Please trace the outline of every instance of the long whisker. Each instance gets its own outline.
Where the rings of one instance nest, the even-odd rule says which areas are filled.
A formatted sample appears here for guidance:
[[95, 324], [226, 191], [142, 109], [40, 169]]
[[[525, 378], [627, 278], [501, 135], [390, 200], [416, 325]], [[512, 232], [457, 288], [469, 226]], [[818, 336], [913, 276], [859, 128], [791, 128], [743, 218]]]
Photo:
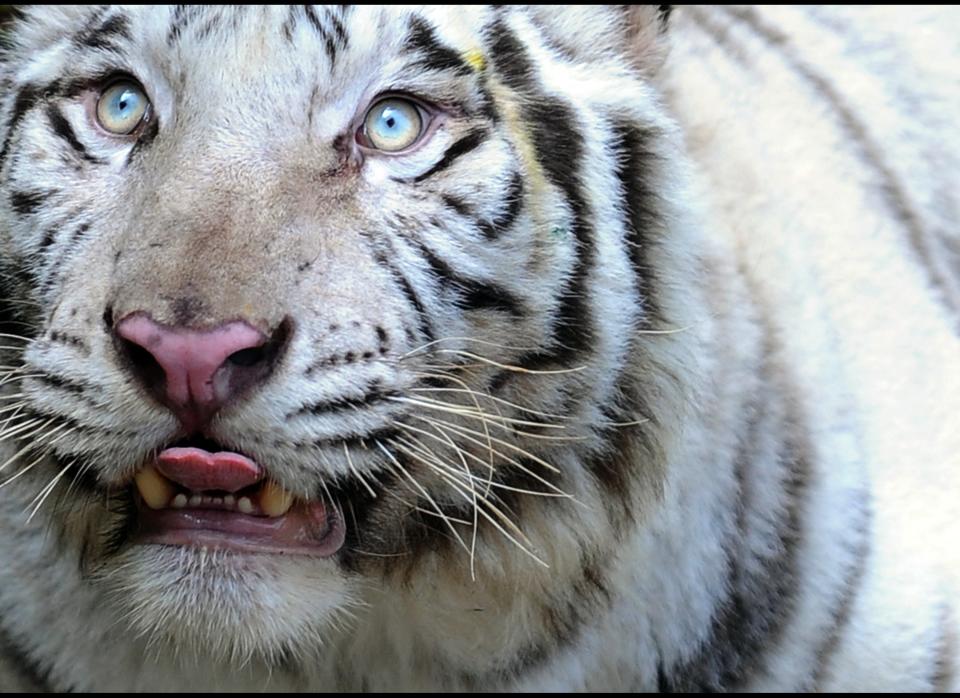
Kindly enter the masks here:
[[[458, 393], [469, 393], [485, 400], [489, 400], [495, 403], [534, 415], [559, 420], [569, 420], [568, 416], [536, 410], [488, 393], [465, 388], [433, 387], [419, 387], [412, 388], [407, 392], [426, 392], [445, 393], [449, 392]], [[434, 374], [416, 374], [422, 377], [435, 377]]]
[[417, 398], [391, 397], [387, 399], [397, 402], [403, 402], [420, 406], [472, 417], [482, 418], [489, 423], [495, 424], [520, 434], [535, 437], [544, 435], [531, 434], [511, 429], [508, 425], [514, 424], [524, 426], [531, 426], [541, 428], [562, 430], [566, 428], [564, 425], [545, 424], [498, 415], [494, 416], [483, 410], [474, 410], [464, 406], [428, 398]]
[[437, 352], [449, 353], [462, 356], [509, 371], [530, 374], [545, 375], [566, 374], [579, 372], [585, 370], [586, 366], [582, 366], [564, 369], [542, 370], [529, 369], [524, 367], [501, 363], [485, 357], [464, 350], [448, 349], [438, 349]]
[[50, 454], [45, 451], [39, 454], [35, 459], [26, 466], [17, 471], [16, 473], [1, 483], [0, 484], [0, 490], [16, 480], [24, 474], [30, 471], [34, 467], [46, 458]]
[[466, 550], [469, 550], [458, 532], [448, 518], [443, 512], [435, 501], [416, 479], [411, 475], [407, 469], [402, 466], [394, 455], [377, 439], [376, 446], [381, 450], [404, 477], [408, 479], [419, 492], [424, 496], [447, 526], [460, 545]]
[[[471, 535], [470, 556], [471, 579], [475, 579], [475, 555], [478, 531], [477, 492], [471, 485], [472, 502], [473, 506], [473, 527]], [[461, 462], [465, 473], [471, 475], [463, 450], [458, 447], [455, 442], [444, 434], [446, 442], [456, 453]], [[493, 478], [493, 464], [491, 455], [491, 461], [488, 467], [489, 478]], [[431, 459], [436, 457], [430, 450], [425, 448], [425, 451], [430, 454]], [[487, 488], [484, 496], [489, 495], [489, 488]], [[399, 439], [403, 437], [395, 437]]]
[[[475, 509], [483, 517], [511, 542], [535, 561], [548, 569], [549, 565], [539, 557], [528, 547], [530, 541], [509, 517], [492, 503], [489, 499], [482, 499], [477, 502], [484, 505]], [[438, 471], [439, 476], [445, 480], [451, 487], [469, 501], [473, 501], [468, 491], [454, 478], [447, 474]], [[518, 537], [526, 541], [527, 545], [520, 541]], [[513, 530], [513, 534], [503, 526]], [[499, 523], [498, 518], [503, 525]]]
[[[533, 494], [541, 496], [553, 496], [561, 498], [566, 498], [576, 501], [573, 495], [565, 492], [539, 474], [533, 471], [518, 461], [498, 451], [493, 452], [506, 463], [525, 473], [553, 491], [553, 494], [541, 492], [528, 491], [527, 494]], [[433, 440], [438, 440], [447, 444], [450, 437], [443, 430], [443, 426], [439, 423], [432, 425], [443, 437], [407, 424], [398, 424], [400, 428], [406, 431], [411, 431]], [[462, 450], [464, 456], [476, 461], [482, 466], [486, 466], [486, 462], [467, 450]], [[481, 441], [465, 435], [459, 435], [464, 439], [481, 447], [485, 446]]]
[[47, 375], [42, 373], [28, 374], [10, 372], [4, 375], [2, 379], [0, 379], [0, 387], [7, 384], [32, 378], [38, 378]]
[[[543, 467], [552, 472], [559, 474], [560, 471], [553, 465], [532, 453], [521, 447], [498, 438], [491, 437], [492, 441], [504, 447], [532, 460]], [[485, 436], [481, 433], [463, 426], [427, 417], [421, 415], [411, 414], [410, 417], [416, 419], [432, 424], [440, 424], [463, 435], [468, 435]]]
[[498, 344], [485, 339], [478, 339], [474, 337], [441, 337], [418, 347], [409, 351], [399, 358], [402, 361], [411, 356], [424, 352], [428, 349], [444, 342], [472, 342], [499, 349], [508, 349], [512, 351], [519, 351], [526, 352], [535, 351], [535, 347], [513, 347], [507, 344]]
[[42, 450], [36, 459], [26, 466], [20, 469], [14, 474], [0, 484], [0, 489], [11, 483], [30, 470], [45, 458], [51, 454], [54, 445], [71, 434], [78, 430], [76, 427], [70, 429], [56, 438], [51, 440], [53, 436], [63, 429], [68, 426], [68, 423], [63, 423], [41, 437], [29, 446], [16, 454], [8, 461], [3, 464], [0, 468], [1, 472], [13, 460], [30, 449], [42, 446]]
[[[532, 496], [573, 499], [572, 495], [562, 492], [548, 482], [543, 482], [556, 492], [545, 492], [525, 489], [508, 485], [502, 482], [479, 477], [468, 471], [462, 473], [459, 469], [452, 469], [450, 465], [442, 461], [419, 441], [415, 440], [423, 454], [433, 458], [435, 463], [440, 467], [447, 469], [458, 476], [464, 476], [473, 481], [487, 485], [492, 489], [497, 489]], [[410, 448], [415, 448], [415, 446], [401, 437], [393, 437], [406, 445]], [[464, 452], [469, 457], [477, 458], [468, 452]]]
[[353, 463], [350, 454], [350, 450], [345, 442], [343, 445], [345, 455], [349, 469], [353, 475], [357, 478], [368, 491], [372, 498], [376, 498], [378, 493], [370, 486], [359, 470], [356, 469]]
[[[33, 419], [18, 425], [7, 430], [0, 434], [0, 442], [18, 434], [21, 439], [29, 438], [40, 431], [54, 420], [50, 419], [44, 424], [42, 419]], [[1, 472], [10, 461], [9, 460], [0, 467]], [[32, 448], [33, 444], [29, 444], [26, 449]]]
[[53, 490], [61, 478], [72, 468], [76, 461], [71, 461], [51, 480], [31, 502], [28, 506], [33, 505], [33, 509], [27, 519], [27, 523], [29, 524]]

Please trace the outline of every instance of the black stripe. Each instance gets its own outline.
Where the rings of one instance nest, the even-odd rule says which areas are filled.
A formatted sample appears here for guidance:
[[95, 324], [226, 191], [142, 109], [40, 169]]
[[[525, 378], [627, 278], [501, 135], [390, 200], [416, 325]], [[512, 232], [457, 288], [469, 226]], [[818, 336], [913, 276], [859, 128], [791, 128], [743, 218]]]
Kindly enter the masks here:
[[563, 292], [554, 327], [554, 339], [558, 346], [553, 351], [555, 362], [564, 363], [590, 348], [594, 340], [594, 324], [589, 309], [587, 279], [593, 264], [595, 253], [592, 228], [588, 224], [589, 207], [582, 191], [579, 177], [583, 154], [583, 137], [571, 126], [577, 122], [575, 110], [557, 99], [544, 99], [540, 101], [526, 103], [523, 109], [525, 121], [533, 126], [534, 145], [540, 162], [552, 183], [562, 190], [573, 214], [572, 232], [577, 241], [577, 258], [568, 282]]
[[318, 16], [317, 16], [313, 5], [304, 5], [302, 7], [305, 15], [317, 33], [319, 33], [322, 37], [326, 36], [326, 32]]
[[316, 416], [336, 413], [351, 409], [356, 410], [367, 409], [381, 403], [389, 401], [393, 398], [401, 397], [402, 393], [395, 390], [384, 390], [375, 384], [367, 387], [363, 396], [358, 398], [344, 397], [332, 400], [310, 404], [303, 407], [286, 417], [290, 418], [306, 414], [316, 415]]
[[203, 7], [194, 5], [176, 5], [174, 9], [173, 16], [170, 27], [167, 34], [167, 43], [171, 46], [179, 40], [184, 32], [203, 12]]
[[495, 240], [508, 231], [516, 220], [523, 208], [524, 181], [521, 174], [517, 171], [513, 176], [505, 198], [506, 207], [498, 213], [489, 221], [481, 220], [477, 225], [488, 240]]
[[83, 144], [78, 140], [72, 127], [59, 108], [56, 104], [50, 103], [47, 108], [47, 115], [54, 133], [69, 144], [76, 152], [80, 157], [89, 162], [99, 164], [103, 164], [104, 161], [91, 155]]
[[315, 30], [324, 41], [326, 53], [332, 65], [335, 60], [337, 51], [335, 42], [317, 15], [313, 5], [306, 5], [301, 7], [303, 7], [305, 15]]
[[[15, 335], [29, 334], [32, 339], [40, 332], [36, 321], [30, 322], [37, 313], [37, 309], [30, 303], [17, 303], [16, 301], [29, 297], [29, 290], [34, 284], [24, 266], [23, 260], [13, 255], [0, 256], [0, 332]], [[6, 350], [0, 350], [1, 355]]]
[[[600, 550], [588, 551], [581, 548], [579, 574], [571, 574], [569, 578], [568, 595], [547, 596], [536, 610], [543, 621], [544, 629], [538, 640], [525, 645], [508, 661], [484, 673], [462, 673], [457, 677], [468, 691], [485, 691], [491, 686], [504, 686], [515, 680], [521, 680], [532, 672], [543, 667], [545, 662], [556, 657], [558, 653], [568, 649], [580, 639], [585, 625], [593, 622], [611, 606], [611, 597], [605, 572], [612, 564], [609, 553]], [[629, 690], [630, 686], [621, 686], [619, 688]]]
[[528, 92], [535, 90], [536, 86], [533, 81], [534, 71], [524, 46], [518, 41], [502, 18], [498, 18], [488, 29], [487, 33], [491, 39], [490, 48], [491, 55], [495, 57], [497, 74], [506, 85], [515, 91]]
[[10, 196], [10, 202], [13, 209], [16, 213], [25, 216], [33, 214], [46, 199], [56, 193], [51, 191], [45, 192], [31, 192], [13, 191]]
[[42, 252], [55, 242], [57, 232], [59, 231], [59, 226], [51, 226], [45, 231], [43, 239], [41, 240], [40, 247]]
[[657, 193], [648, 183], [655, 178], [659, 168], [658, 156], [648, 146], [657, 135], [625, 121], [614, 124], [615, 150], [618, 155], [616, 175], [620, 183], [625, 217], [624, 226], [628, 251], [641, 304], [645, 311], [642, 321], [642, 329], [650, 329], [663, 315], [654, 290], [656, 279], [656, 269], [650, 261], [650, 249], [655, 239], [663, 235], [664, 225], [658, 209]]
[[[727, 583], [722, 587], [730, 591], [715, 607], [710, 630], [701, 647], [665, 669], [665, 680], [671, 691], [724, 691], [740, 689], [762, 664], [766, 650], [774, 644], [794, 612], [801, 573], [798, 569], [797, 551], [806, 527], [808, 488], [812, 470], [811, 432], [805, 416], [791, 398], [797, 391], [778, 363], [782, 350], [770, 324], [764, 323], [765, 335], [756, 372], [762, 383], [739, 407], [740, 421], [738, 450], [732, 463], [737, 483], [736, 528], [724, 544], [728, 568]], [[749, 485], [758, 471], [777, 473], [783, 504], [773, 501], [769, 493], [758, 496]], [[759, 533], [762, 538], [771, 537], [765, 545], [751, 544], [751, 538]], [[778, 441], [768, 446], [769, 434], [779, 435]], [[851, 511], [851, 523], [858, 524], [856, 513]]]
[[[328, 20], [332, 25], [338, 43], [346, 49], [349, 45], [349, 35], [340, 17], [337, 16], [337, 12], [333, 9], [327, 7], [326, 16]], [[338, 10], [342, 11], [345, 9], [341, 6]]]
[[451, 145], [445, 152], [442, 157], [435, 165], [425, 172], [411, 179], [399, 179], [395, 181], [418, 183], [448, 168], [461, 156], [472, 151], [485, 142], [489, 132], [485, 129], [475, 129]]
[[673, 9], [673, 5], [658, 5], [658, 17], [661, 24], [661, 30], [665, 29]]
[[594, 322], [589, 309], [587, 280], [595, 258], [593, 232], [589, 223], [590, 212], [579, 178], [584, 152], [583, 136], [573, 126], [578, 122], [575, 110], [561, 99], [543, 95], [535, 81], [536, 72], [524, 48], [502, 20], [498, 19], [489, 30], [492, 41], [491, 50], [497, 73], [512, 88], [522, 93], [521, 109], [524, 121], [531, 130], [538, 160], [551, 182], [563, 192], [573, 215], [572, 231], [577, 243], [575, 265], [561, 294], [553, 330], [551, 350], [528, 353], [518, 361], [521, 367], [537, 370], [552, 364], [566, 364], [589, 349], [595, 338]]
[[71, 249], [80, 241], [82, 237], [84, 237], [91, 227], [91, 223], [81, 223], [74, 232], [71, 237], [70, 244]]
[[469, 216], [471, 213], [469, 206], [459, 198], [444, 193], [441, 197], [444, 204], [448, 207], [452, 209], [461, 216]]
[[86, 29], [76, 38], [76, 42], [80, 45], [96, 48], [115, 49], [114, 38], [130, 39], [129, 19], [119, 13], [109, 18], [97, 26], [92, 26]]
[[89, 495], [101, 497], [106, 493], [110, 493], [112, 488], [101, 482], [98, 477], [96, 467], [90, 462], [82, 458], [54, 456], [57, 471], [67, 471], [71, 484], [71, 488], [76, 488]]
[[[78, 243], [90, 227], [90, 223], [81, 223], [72, 234], [68, 242], [62, 249], [59, 258], [55, 260], [51, 258], [45, 271], [48, 275], [41, 290], [41, 297], [46, 296], [59, 281], [64, 270], [76, 249]], [[53, 227], [47, 231], [47, 236], [41, 245], [45, 245], [54, 241], [54, 236], [59, 228]]]
[[[197, 39], [202, 40], [206, 39], [223, 25], [224, 18], [220, 10], [217, 10], [217, 13], [208, 17], [205, 22], [196, 33]], [[238, 8], [243, 6], [235, 6]]]
[[88, 351], [90, 351], [83, 339], [77, 336], [53, 330], [50, 334], [49, 339], [51, 342], [73, 347]]
[[478, 112], [495, 124], [499, 123], [501, 118], [496, 103], [491, 94], [488, 87], [487, 73], [481, 74], [480, 83], [478, 89], [480, 97]]
[[0, 167], [5, 162], [12, 139], [19, 124], [27, 112], [41, 100], [47, 91], [43, 88], [28, 83], [19, 89], [16, 97], [11, 115], [7, 125], [7, 133], [3, 145], [0, 149]]
[[281, 30], [286, 40], [291, 43], [293, 42], [293, 33], [298, 23], [298, 8], [295, 6], [289, 6], [287, 14], [287, 18], [281, 26]]
[[54, 388], [80, 395], [84, 394], [89, 390], [95, 389], [93, 386], [77, 382], [63, 376], [46, 373], [38, 375], [34, 375], [33, 379], [46, 384]]
[[421, 54], [425, 57], [417, 62], [418, 66], [432, 70], [449, 70], [461, 74], [469, 74], [473, 72], [471, 68], [456, 51], [442, 43], [437, 37], [433, 27], [424, 19], [420, 17], [413, 17], [410, 21], [410, 32], [405, 43], [405, 49]]
[[493, 283], [463, 277], [457, 274], [446, 261], [439, 258], [425, 245], [420, 241], [404, 238], [415, 247], [426, 260], [434, 277], [446, 286], [451, 287], [458, 297], [456, 306], [465, 310], [494, 310], [508, 313], [518, 318], [524, 316], [523, 303], [508, 291]]
[[811, 691], [822, 691], [833, 656], [853, 615], [853, 609], [863, 585], [869, 558], [872, 553], [871, 544], [872, 512], [868, 493], [863, 493], [857, 511], [853, 512], [858, 519], [851, 524], [855, 527], [848, 530], [857, 530], [859, 538], [851, 565], [845, 571], [844, 588], [836, 605], [832, 610], [830, 627], [822, 633], [820, 645], [816, 653], [816, 664], [811, 684], [807, 689]]
[[17, 673], [21, 681], [37, 692], [51, 693], [57, 690], [63, 690], [62, 687], [54, 687], [51, 681], [51, 669], [40, 662], [34, 660], [25, 648], [24, 643], [18, 642], [16, 636], [11, 633], [4, 627], [0, 625], [0, 651], [5, 659], [2, 666], [14, 669]]
[[[369, 556], [363, 553], [375, 553], [394, 554], [402, 552], [391, 538], [398, 533], [396, 525], [384, 527], [377, 524], [378, 514], [392, 505], [396, 507], [396, 500], [389, 495], [400, 485], [397, 474], [390, 470], [364, 474], [365, 486], [358, 476], [344, 476], [326, 486], [343, 514], [346, 526], [346, 539], [337, 556], [341, 566], [350, 571], [356, 571], [370, 564], [380, 564], [389, 558]], [[320, 496], [326, 496], [324, 490]]]
[[435, 339], [434, 331], [425, 309], [418, 295], [406, 277], [396, 266], [392, 260], [393, 254], [389, 255], [381, 249], [374, 247], [371, 243], [372, 253], [377, 264], [386, 269], [392, 278], [406, 298], [409, 304], [415, 311], [418, 318], [419, 330], [423, 338], [429, 343]]

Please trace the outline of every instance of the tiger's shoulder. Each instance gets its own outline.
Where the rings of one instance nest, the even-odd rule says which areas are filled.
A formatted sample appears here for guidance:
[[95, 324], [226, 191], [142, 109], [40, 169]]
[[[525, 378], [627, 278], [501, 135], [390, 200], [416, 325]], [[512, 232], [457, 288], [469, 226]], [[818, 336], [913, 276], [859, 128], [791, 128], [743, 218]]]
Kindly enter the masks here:
[[[846, 584], [848, 599], [836, 608], [843, 630], [832, 636], [822, 686], [847, 691], [913, 679], [920, 688], [954, 685], [958, 556], [952, 543], [958, 532], [956, 494], [960, 485], [960, 351], [960, 238], [956, 221], [960, 175], [960, 132], [951, 116], [960, 106], [960, 90], [954, 77], [960, 46], [950, 28], [958, 21], [955, 10], [806, 8], [771, 8], [684, 8], [677, 11], [666, 93], [680, 121], [712, 227], [735, 246], [740, 273], [778, 342], [809, 424], [810, 446], [823, 470], [816, 477], [838, 479], [844, 487], [864, 487], [861, 501], [854, 507], [812, 502], [811, 533], [820, 526], [824, 536], [862, 537]], [[942, 672], [919, 676], [909, 659], [918, 646], [928, 648]]]

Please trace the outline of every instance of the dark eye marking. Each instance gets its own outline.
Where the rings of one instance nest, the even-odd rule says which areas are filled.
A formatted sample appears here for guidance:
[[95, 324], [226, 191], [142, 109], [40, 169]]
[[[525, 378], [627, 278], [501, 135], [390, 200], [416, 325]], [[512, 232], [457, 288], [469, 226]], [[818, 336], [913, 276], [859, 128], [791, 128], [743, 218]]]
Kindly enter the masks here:
[[116, 49], [114, 39], [131, 39], [129, 21], [125, 15], [117, 14], [107, 19], [98, 25], [89, 27], [77, 36], [75, 40], [78, 45], [104, 49]]
[[472, 151], [484, 143], [488, 135], [488, 130], [480, 128], [470, 132], [465, 136], [451, 145], [436, 164], [425, 172], [412, 178], [396, 178], [395, 181], [409, 183], [418, 183], [448, 168], [461, 156]]
[[50, 103], [47, 108], [47, 115], [54, 133], [69, 144], [74, 150], [78, 156], [87, 161], [96, 164], [104, 164], [105, 161], [90, 154], [86, 148], [78, 139], [72, 127], [57, 105]]
[[417, 53], [424, 57], [414, 65], [433, 70], [448, 70], [460, 74], [469, 74], [473, 72], [471, 67], [466, 63], [456, 51], [442, 43], [437, 37], [433, 27], [425, 19], [418, 17], [413, 17], [410, 21], [410, 33], [405, 43], [405, 48], [409, 51]]

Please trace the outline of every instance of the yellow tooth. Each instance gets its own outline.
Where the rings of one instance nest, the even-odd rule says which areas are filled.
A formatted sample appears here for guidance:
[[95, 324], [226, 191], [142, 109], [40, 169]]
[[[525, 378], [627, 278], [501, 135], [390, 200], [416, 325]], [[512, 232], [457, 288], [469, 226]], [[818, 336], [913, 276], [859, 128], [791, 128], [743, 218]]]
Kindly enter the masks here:
[[261, 511], [268, 516], [273, 517], [278, 517], [286, 513], [291, 507], [293, 500], [293, 495], [279, 485], [269, 480], [263, 487], [260, 494], [259, 503]]
[[151, 509], [161, 509], [167, 507], [175, 491], [175, 487], [152, 467], [147, 467], [136, 474], [135, 481], [142, 498]]

